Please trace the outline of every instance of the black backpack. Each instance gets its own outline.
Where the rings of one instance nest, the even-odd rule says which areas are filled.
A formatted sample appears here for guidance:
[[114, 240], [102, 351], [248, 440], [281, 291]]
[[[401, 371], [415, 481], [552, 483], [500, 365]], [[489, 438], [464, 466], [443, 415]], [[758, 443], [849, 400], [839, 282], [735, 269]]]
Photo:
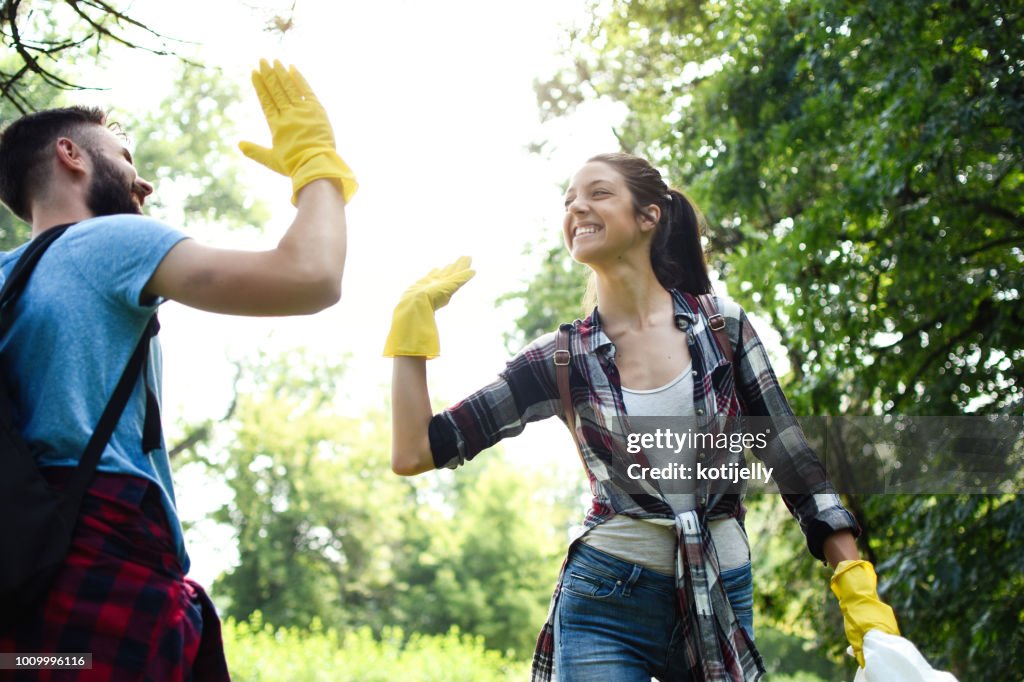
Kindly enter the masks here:
[[[101, 455], [119, 420], [148, 356], [150, 340], [158, 331], [159, 326], [154, 313], [136, 347], [81, 457], [79, 464], [62, 490], [50, 487], [14, 422], [13, 404], [5, 377], [0, 376], [0, 544], [0, 620], [16, 620], [46, 594], [63, 563], [74, 531], [82, 499], [92, 480]], [[62, 225], [48, 230], [34, 239], [15, 265], [0, 291], [0, 337], [6, 332], [11, 324], [14, 304], [23, 290], [32, 271], [44, 252], [71, 225]]]

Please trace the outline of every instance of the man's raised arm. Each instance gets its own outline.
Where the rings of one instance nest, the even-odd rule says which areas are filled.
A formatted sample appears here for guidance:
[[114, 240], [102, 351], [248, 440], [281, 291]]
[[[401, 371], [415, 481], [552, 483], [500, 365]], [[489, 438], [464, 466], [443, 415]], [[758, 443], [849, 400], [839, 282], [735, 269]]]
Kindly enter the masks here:
[[264, 60], [251, 77], [272, 134], [272, 147], [266, 148], [245, 141], [239, 146], [248, 157], [292, 179], [292, 200], [298, 209], [294, 220], [276, 248], [266, 251], [241, 251], [210, 247], [185, 239], [171, 249], [158, 267], [144, 290], [147, 295], [164, 297], [202, 310], [235, 315], [268, 316], [311, 314], [336, 303], [340, 296], [346, 251], [346, 226], [344, 206], [358, 188], [352, 171], [337, 154], [332, 130], [325, 111], [308, 84], [294, 67], [286, 68], [277, 61], [272, 66]]

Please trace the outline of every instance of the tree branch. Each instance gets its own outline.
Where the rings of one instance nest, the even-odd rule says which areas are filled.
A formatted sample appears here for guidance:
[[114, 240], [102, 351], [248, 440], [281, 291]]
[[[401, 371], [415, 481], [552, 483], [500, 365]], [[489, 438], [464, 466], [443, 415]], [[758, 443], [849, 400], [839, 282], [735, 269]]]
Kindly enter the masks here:
[[117, 10], [105, 3], [94, 0], [64, 0], [70, 6], [76, 14], [95, 30], [95, 34], [114, 41], [132, 49], [140, 49], [156, 55], [165, 56], [173, 54], [169, 51], [146, 47], [135, 43], [122, 36], [115, 33], [97, 21], [84, 10], [79, 7], [79, 3], [98, 9], [113, 18], [116, 25], [123, 22], [141, 29], [162, 41], [171, 39], [155, 31]]
[[[23, 0], [4, 0], [0, 10], [0, 26], [7, 23], [9, 30], [3, 33], [3, 43], [21, 59], [23, 65], [12, 73], [3, 73], [0, 79], [0, 95], [23, 114], [35, 108], [26, 91], [25, 80], [32, 73], [47, 85], [58, 90], [79, 90], [96, 89], [71, 82], [41, 62], [40, 56], [55, 61], [71, 62], [76, 50], [95, 38], [99, 41], [107, 41], [160, 56], [173, 56], [193, 66], [199, 66], [196, 62], [183, 57], [167, 46], [169, 40], [183, 45], [187, 42], [160, 33], [103, 0], [49, 0], [49, 11], [62, 4], [67, 6], [80, 21], [76, 28], [85, 27], [86, 35], [77, 39], [47, 40], [34, 40], [24, 35], [22, 26], [26, 21], [25, 15], [32, 15], [32, 10], [21, 12]], [[130, 39], [123, 31], [137, 28], [160, 42], [158, 47]]]
[[1002, 246], [1013, 244], [1019, 244], [1024, 245], [1024, 237], [1020, 234], [1015, 234], [980, 245], [957, 255], [963, 258], [970, 258], [982, 252]]

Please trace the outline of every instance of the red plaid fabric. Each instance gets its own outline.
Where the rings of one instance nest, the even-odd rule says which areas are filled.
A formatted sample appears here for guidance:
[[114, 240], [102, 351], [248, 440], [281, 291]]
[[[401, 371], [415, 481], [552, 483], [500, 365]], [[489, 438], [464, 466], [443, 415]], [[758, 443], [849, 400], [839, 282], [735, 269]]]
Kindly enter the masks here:
[[[211, 600], [197, 583], [184, 577], [156, 487], [144, 479], [125, 475], [97, 473], [83, 504], [67, 561], [44, 602], [13, 626], [0, 631], [0, 653], [69, 654], [92, 654], [91, 670], [54, 670], [0, 671], [0, 680], [132, 681], [229, 680], [221, 636], [220, 623]], [[50, 468], [45, 472], [52, 485], [62, 485], [71, 469]]]

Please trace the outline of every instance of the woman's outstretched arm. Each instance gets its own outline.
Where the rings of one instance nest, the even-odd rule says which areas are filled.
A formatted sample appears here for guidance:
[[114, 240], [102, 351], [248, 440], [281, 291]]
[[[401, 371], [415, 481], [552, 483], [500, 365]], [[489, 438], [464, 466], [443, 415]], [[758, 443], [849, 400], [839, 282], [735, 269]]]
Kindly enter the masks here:
[[433, 414], [426, 379], [426, 357], [396, 356], [393, 361], [392, 398], [392, 447], [391, 466], [394, 473], [404, 476], [416, 475], [435, 468], [429, 441], [428, 428]]
[[462, 257], [450, 265], [433, 270], [406, 290], [395, 309], [390, 332], [385, 344], [384, 355], [393, 358], [392, 409], [393, 438], [392, 445], [392, 470], [397, 474], [405, 476], [415, 475], [435, 468], [429, 440], [429, 428], [432, 412], [426, 380], [426, 360], [439, 355], [440, 347], [434, 312], [447, 304], [451, 296], [474, 275], [469, 257]]

